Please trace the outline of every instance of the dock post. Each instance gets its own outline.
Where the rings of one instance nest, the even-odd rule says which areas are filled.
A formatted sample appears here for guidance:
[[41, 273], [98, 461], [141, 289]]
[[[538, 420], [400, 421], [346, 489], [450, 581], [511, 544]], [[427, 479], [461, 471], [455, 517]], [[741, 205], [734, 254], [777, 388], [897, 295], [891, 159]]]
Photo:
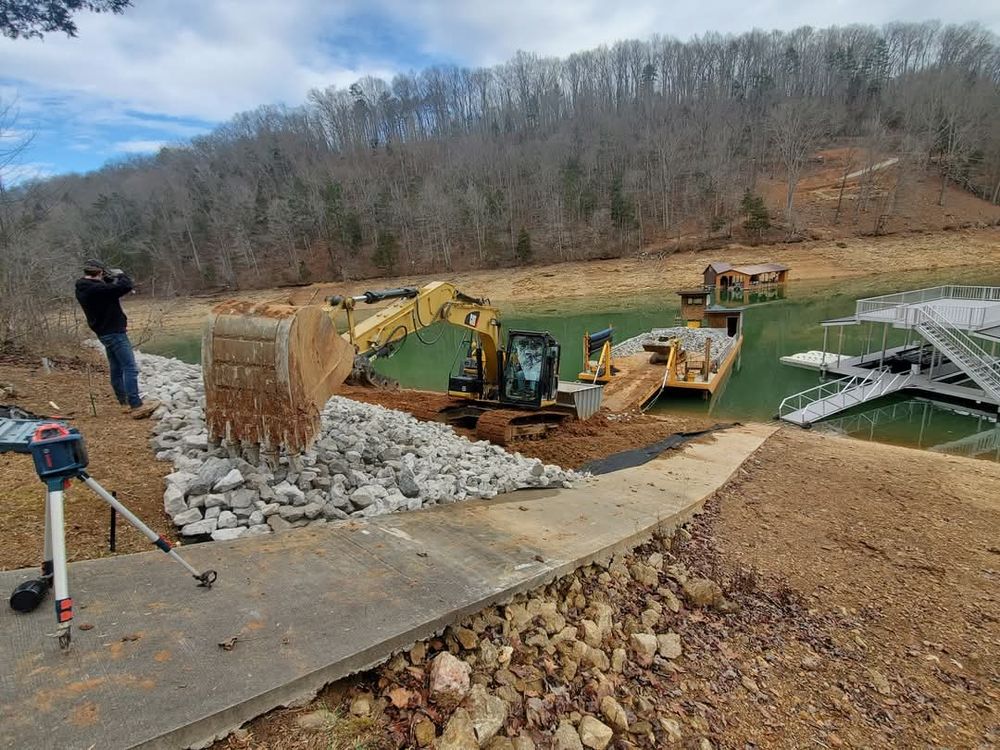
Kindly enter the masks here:
[[[922, 415], [920, 429], [918, 437], [918, 448], [922, 448], [923, 444], [923, 439], [927, 416], [929, 404], [925, 401]], [[933, 359], [933, 353], [932, 356]]]
[[883, 331], [882, 346], [880, 354], [879, 365], [880, 369], [884, 364], [885, 352], [886, 348], [887, 338], [889, 324], [885, 322]]
[[844, 326], [840, 326], [839, 328], [838, 347], [836, 364], [838, 368], [841, 366], [842, 360], [842, 349], [844, 330]]
[[829, 326], [823, 326], [824, 333], [823, 340], [823, 352], [821, 362], [821, 374], [825, 374], [826, 368], [826, 359], [828, 344], [828, 336]]

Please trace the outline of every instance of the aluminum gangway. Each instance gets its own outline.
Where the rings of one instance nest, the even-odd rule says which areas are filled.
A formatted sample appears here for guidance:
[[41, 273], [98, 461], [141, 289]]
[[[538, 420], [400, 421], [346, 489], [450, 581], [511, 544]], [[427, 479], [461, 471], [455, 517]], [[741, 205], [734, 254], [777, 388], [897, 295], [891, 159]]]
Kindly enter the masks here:
[[851, 408], [899, 391], [907, 387], [914, 376], [910, 373], [893, 373], [882, 370], [872, 370], [866, 375], [857, 375], [827, 382], [787, 397], [780, 404], [778, 413], [779, 419], [802, 426], [806, 426]]

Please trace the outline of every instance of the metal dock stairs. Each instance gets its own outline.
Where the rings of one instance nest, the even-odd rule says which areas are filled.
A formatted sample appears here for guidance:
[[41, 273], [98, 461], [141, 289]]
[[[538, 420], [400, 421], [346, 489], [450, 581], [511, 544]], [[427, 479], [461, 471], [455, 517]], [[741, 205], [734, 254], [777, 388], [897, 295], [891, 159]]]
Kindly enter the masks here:
[[[931, 393], [959, 392], [976, 403], [1000, 408], [1000, 357], [995, 353], [1000, 339], [1000, 287], [948, 285], [858, 300], [854, 316], [824, 322], [823, 326], [873, 323], [913, 332], [923, 339], [919, 353], [929, 344], [933, 352], [930, 367], [925, 369], [919, 356], [909, 371], [899, 372], [898, 362], [893, 373], [885, 364], [887, 350], [882, 350], [876, 367], [872, 367], [872, 357], [842, 358], [838, 352], [833, 370], [844, 377], [789, 396], [780, 403], [778, 416], [783, 420], [805, 426], [856, 406], [907, 388], [913, 388]], [[952, 372], [968, 379], [964, 387], [953, 383]], [[979, 342], [991, 342], [988, 352]]]
[[949, 321], [932, 307], [925, 307], [920, 310], [915, 330], [925, 339], [939, 350], [985, 392], [995, 400], [1000, 403], [1000, 366], [997, 359], [980, 347], [973, 338], [957, 328], [951, 326]]
[[803, 426], [808, 426], [812, 423], [859, 405], [901, 390], [909, 384], [913, 377], [910, 373], [891, 373], [887, 371], [871, 370], [867, 376], [860, 375], [831, 381], [790, 396], [783, 400], [779, 408], [779, 416], [782, 420]]

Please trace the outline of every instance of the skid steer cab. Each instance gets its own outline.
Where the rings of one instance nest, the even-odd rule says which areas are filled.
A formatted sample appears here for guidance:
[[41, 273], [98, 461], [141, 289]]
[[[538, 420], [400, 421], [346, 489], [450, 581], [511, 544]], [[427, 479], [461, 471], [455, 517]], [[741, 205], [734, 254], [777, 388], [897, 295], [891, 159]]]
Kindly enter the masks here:
[[497, 351], [496, 361], [497, 373], [488, 373], [488, 366], [479, 342], [472, 341], [460, 372], [449, 377], [448, 392], [453, 397], [497, 402], [514, 407], [540, 408], [555, 405], [559, 386], [560, 344], [547, 332], [513, 330], [508, 333], [506, 349]]

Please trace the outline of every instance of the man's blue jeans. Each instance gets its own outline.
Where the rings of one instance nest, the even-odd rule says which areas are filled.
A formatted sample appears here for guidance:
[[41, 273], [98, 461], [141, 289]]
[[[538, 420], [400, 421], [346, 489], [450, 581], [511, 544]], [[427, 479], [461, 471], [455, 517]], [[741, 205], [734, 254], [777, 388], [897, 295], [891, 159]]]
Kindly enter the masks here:
[[132, 347], [128, 335], [122, 332], [100, 336], [99, 339], [105, 348], [109, 364], [111, 384], [119, 404], [135, 407], [142, 406], [138, 385], [138, 372]]

